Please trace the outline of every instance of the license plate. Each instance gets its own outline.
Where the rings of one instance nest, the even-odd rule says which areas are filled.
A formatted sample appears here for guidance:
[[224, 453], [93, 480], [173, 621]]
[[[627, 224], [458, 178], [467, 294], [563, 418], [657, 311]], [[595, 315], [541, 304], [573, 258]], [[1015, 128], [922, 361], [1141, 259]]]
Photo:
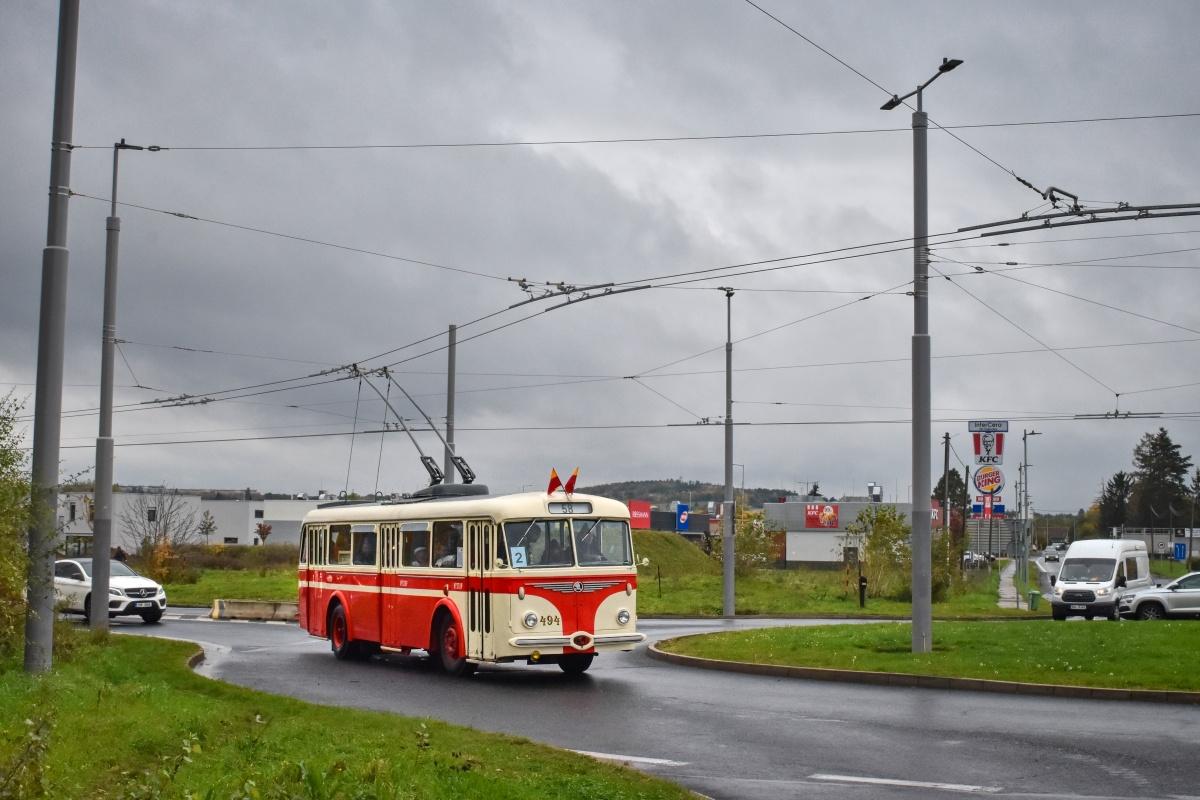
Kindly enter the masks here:
[[1073, 604], [1069, 606], [1071, 610], [1086, 610], [1087, 606], [1084, 604]]
[[151, 602], [137, 602], [132, 605], [136, 608], [147, 608], [152, 607], [153, 603]]

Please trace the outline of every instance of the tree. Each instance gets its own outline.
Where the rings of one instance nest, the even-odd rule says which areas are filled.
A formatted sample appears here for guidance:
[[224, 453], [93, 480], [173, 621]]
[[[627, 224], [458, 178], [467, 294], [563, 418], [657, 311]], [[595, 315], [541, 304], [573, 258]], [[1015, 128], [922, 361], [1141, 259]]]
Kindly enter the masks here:
[[197, 537], [203, 537], [206, 545], [208, 545], [211, 536], [217, 532], [217, 524], [210, 511], [206, 510], [202, 514], [200, 521], [197, 526]]
[[266, 541], [272, 530], [272, 527], [269, 523], [261, 522], [256, 525], [256, 532], [261, 544], [265, 545]]
[[1146, 433], [1134, 450], [1134, 484], [1131, 501], [1132, 512], [1130, 521], [1134, 524], [1146, 527], [1166, 527], [1171, 517], [1183, 514], [1183, 509], [1187, 504], [1188, 492], [1184, 481], [1192, 465], [1191, 457], [1180, 454], [1180, 445], [1173, 442], [1165, 428], [1160, 427], [1157, 433]]
[[[962, 476], [957, 469], [951, 469], [949, 473], [949, 504], [951, 508], [961, 508], [967, 504], [968, 496], [968, 491]], [[933, 492], [933, 498], [940, 502], [943, 497], [943, 486], [946, 482], [946, 476], [942, 475], [939, 479]]]
[[820, 497], [821, 495], [820, 487], [818, 482], [813, 482], [812, 486], [807, 493], [806, 497]]
[[144, 555], [164, 546], [170, 549], [196, 541], [200, 533], [195, 520], [195, 511], [178, 491], [161, 487], [151, 492], [137, 493], [119, 514], [119, 520], [127, 543]]
[[30, 493], [25, 457], [20, 438], [16, 431], [16, 419], [23, 406], [9, 395], [0, 399], [0, 655], [6, 655], [19, 648], [26, 610], [25, 599], [27, 559], [25, 537], [30, 517]]
[[1126, 525], [1128, 520], [1129, 504], [1134, 487], [1133, 477], [1124, 471], [1118, 471], [1104, 486], [1098, 499], [1099, 511], [1099, 525], [1101, 529], [1106, 531]]

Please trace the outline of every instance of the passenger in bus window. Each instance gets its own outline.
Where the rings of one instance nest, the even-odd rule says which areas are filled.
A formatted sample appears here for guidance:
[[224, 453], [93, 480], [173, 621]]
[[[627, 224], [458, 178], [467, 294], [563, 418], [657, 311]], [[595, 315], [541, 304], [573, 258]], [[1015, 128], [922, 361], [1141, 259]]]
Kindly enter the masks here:
[[459, 554], [462, 544], [462, 524], [458, 522], [436, 522], [433, 529], [434, 566], [441, 568], [453, 568], [461, 566], [459, 562]]

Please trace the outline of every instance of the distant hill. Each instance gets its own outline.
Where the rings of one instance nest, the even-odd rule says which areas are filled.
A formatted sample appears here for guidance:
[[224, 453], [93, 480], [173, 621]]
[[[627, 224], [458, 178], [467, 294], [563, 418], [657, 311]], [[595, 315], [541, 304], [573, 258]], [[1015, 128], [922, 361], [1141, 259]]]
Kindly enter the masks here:
[[[724, 486], [718, 484], [674, 479], [625, 481], [577, 487], [579, 492], [605, 496], [624, 501], [633, 500], [644, 500], [665, 510], [673, 501], [690, 502], [693, 507], [709, 502], [721, 502], [724, 498]], [[790, 493], [785, 489], [757, 488], [746, 488], [745, 493], [749, 507], [760, 507], [766, 502], [773, 502]], [[741, 488], [734, 486], [735, 496], [741, 497]]]

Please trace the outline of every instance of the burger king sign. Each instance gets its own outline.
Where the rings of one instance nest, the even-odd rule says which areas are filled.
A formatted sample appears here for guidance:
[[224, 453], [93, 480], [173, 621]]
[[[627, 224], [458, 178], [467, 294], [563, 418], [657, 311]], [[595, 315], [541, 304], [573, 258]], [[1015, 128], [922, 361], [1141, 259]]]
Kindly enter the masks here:
[[1001, 470], [992, 466], [983, 466], [975, 474], [973, 480], [975, 487], [981, 493], [989, 495], [999, 493], [1004, 486], [1004, 476]]

